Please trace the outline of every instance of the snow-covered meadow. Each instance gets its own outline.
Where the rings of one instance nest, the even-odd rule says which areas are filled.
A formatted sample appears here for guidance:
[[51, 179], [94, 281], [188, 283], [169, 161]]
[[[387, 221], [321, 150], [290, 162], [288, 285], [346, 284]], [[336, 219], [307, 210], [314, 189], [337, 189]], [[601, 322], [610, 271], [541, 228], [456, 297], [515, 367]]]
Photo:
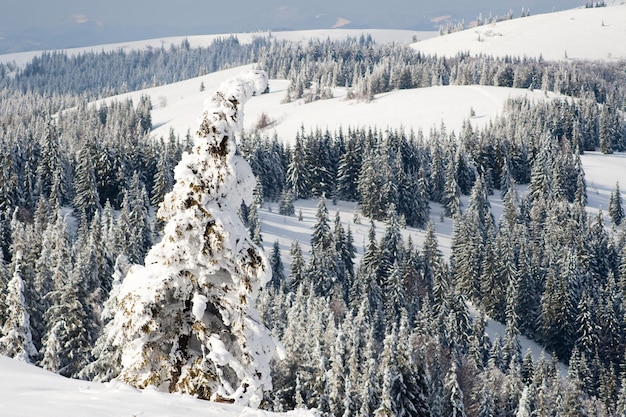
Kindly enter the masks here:
[[470, 28], [459, 32], [437, 37], [412, 44], [414, 49], [423, 53], [444, 56], [454, 56], [461, 52], [476, 55], [482, 54], [502, 57], [506, 56], [519, 57], [542, 57], [547, 60], [575, 60], [580, 59], [618, 61], [626, 58], [626, 44], [623, 40], [626, 33], [626, 5], [622, 2], [607, 2], [608, 6], [588, 9], [583, 8], [529, 16]]

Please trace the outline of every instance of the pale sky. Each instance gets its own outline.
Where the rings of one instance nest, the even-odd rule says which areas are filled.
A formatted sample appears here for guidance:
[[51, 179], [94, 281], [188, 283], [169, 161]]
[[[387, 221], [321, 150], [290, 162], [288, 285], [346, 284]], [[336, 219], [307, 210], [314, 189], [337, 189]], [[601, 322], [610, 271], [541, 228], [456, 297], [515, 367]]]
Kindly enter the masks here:
[[267, 0], [208, 1], [178, 0], [167, 2], [156, 2], [152, 0], [102, 0], [98, 1], [82, 0], [4, 0], [0, 10], [0, 52], [7, 47], [1, 43], [21, 42], [61, 47], [141, 39], [152, 37], [266, 30], [328, 28], [339, 22], [349, 21], [352, 28], [390, 28], [424, 30], [436, 30], [439, 26], [431, 21], [443, 16], [472, 21], [481, 11], [485, 17], [491, 12], [495, 15], [504, 15], [510, 8], [518, 17], [523, 7], [530, 10], [531, 14], [576, 7], [584, 4], [584, 0], [484, 0], [478, 1], [456, 0], [439, 0], [422, 4], [413, 0], [387, 0], [374, 2], [370, 0]]

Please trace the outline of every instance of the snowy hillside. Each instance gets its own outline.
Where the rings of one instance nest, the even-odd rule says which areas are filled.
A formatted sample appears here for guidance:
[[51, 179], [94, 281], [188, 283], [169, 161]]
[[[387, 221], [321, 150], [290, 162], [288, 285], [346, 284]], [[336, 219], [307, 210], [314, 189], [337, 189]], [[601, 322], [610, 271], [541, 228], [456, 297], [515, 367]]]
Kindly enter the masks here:
[[[281, 141], [291, 144], [301, 127], [306, 131], [318, 129], [336, 132], [340, 127], [346, 130], [351, 127], [375, 126], [381, 129], [402, 127], [408, 132], [422, 130], [426, 135], [433, 126], [439, 128], [443, 120], [448, 131], [459, 131], [464, 121], [469, 119], [475, 127], [482, 127], [500, 113], [506, 100], [510, 98], [527, 97], [532, 100], [546, 100], [546, 95], [543, 91], [485, 86], [438, 86], [426, 88], [393, 91], [379, 95], [371, 102], [347, 100], [345, 88], [336, 88], [333, 92], [334, 98], [305, 104], [300, 101], [282, 104], [287, 91], [288, 80], [270, 80], [270, 93], [255, 98], [248, 103], [245, 110], [244, 129], [252, 130], [263, 113], [269, 117], [271, 124], [264, 132], [271, 136], [275, 132]], [[177, 83], [120, 95], [105, 100], [124, 100], [130, 97], [136, 103], [142, 95], [148, 95], [153, 105], [152, 118], [154, 128], [152, 136], [168, 138], [170, 129], [182, 137], [189, 129], [192, 134], [197, 125], [197, 109], [202, 107], [207, 95], [223, 81], [251, 69], [252, 65], [217, 72]], [[205, 87], [205, 92], [199, 91], [202, 83]], [[548, 93], [547, 98], [557, 97], [552, 93]], [[475, 116], [470, 116], [473, 108]]]
[[514, 56], [542, 57], [548, 60], [582, 59], [599, 60], [617, 60], [626, 58], [626, 45], [623, 41], [626, 31], [626, 4], [597, 8], [579, 9], [536, 15], [475, 27], [462, 31], [416, 43], [411, 46], [416, 50], [428, 54], [436, 54], [440, 56], [453, 56], [460, 52], [468, 52], [473, 55]]
[[[263, 113], [269, 117], [271, 125], [263, 132], [271, 136], [275, 133], [283, 143], [292, 144], [298, 131], [303, 128], [307, 132], [318, 128], [335, 132], [340, 128], [377, 127], [381, 129], [402, 127], [407, 131], [423, 131], [426, 137], [432, 128], [439, 128], [443, 122], [448, 132], [459, 132], [464, 121], [468, 120], [477, 128], [485, 126], [501, 112], [506, 101], [511, 98], [526, 97], [534, 101], [564, 98], [554, 93], [534, 90], [475, 85], [469, 86], [445, 86], [393, 91], [377, 95], [372, 102], [348, 100], [344, 88], [333, 89], [334, 98], [305, 104], [300, 101], [282, 103], [289, 82], [285, 80], [269, 80], [270, 93], [254, 97], [245, 105], [244, 128], [252, 131]], [[150, 96], [153, 105], [152, 120], [154, 128], [151, 136], [167, 138], [171, 129], [182, 138], [189, 130], [193, 134], [197, 126], [198, 112], [210, 92], [216, 89], [223, 81], [247, 71], [255, 66], [250, 65], [217, 72], [177, 83], [125, 94], [106, 99], [106, 101], [131, 99], [137, 103], [142, 94]], [[589, 188], [589, 203], [592, 210], [602, 209], [606, 212], [610, 191], [614, 188], [616, 180], [626, 184], [626, 165], [622, 154], [607, 155], [589, 153], [582, 156]], [[284, 254], [288, 253], [290, 241], [296, 237], [303, 245], [303, 251], [307, 252], [311, 227], [315, 219], [316, 201], [296, 201], [296, 210], [302, 209], [305, 221], [299, 222], [294, 218], [286, 218], [277, 214], [277, 204], [272, 213], [267, 207], [261, 211], [267, 253], [278, 237]], [[437, 228], [442, 251], [449, 256], [452, 227], [450, 219], [440, 222], [441, 208], [433, 202], [431, 216]], [[352, 225], [356, 244], [362, 254], [369, 226], [366, 220], [362, 226]], [[340, 203], [339, 211], [345, 223], [353, 221], [354, 204]], [[497, 218], [501, 209], [501, 200], [493, 195], [492, 206]], [[422, 242], [423, 231], [415, 231], [414, 239], [418, 244]], [[329, 205], [331, 213], [337, 210], [334, 206]], [[378, 228], [380, 233], [385, 229], [381, 223]], [[206, 91], [199, 91], [202, 83]]]
[[[195, 399], [187, 396], [160, 393], [155, 390], [138, 390], [119, 383], [102, 384], [69, 379], [10, 358], [0, 356], [0, 406], [1, 414], [6, 417], [30, 417], [35, 416], [58, 417], [72, 417], [149, 416], [153, 417], [196, 416], [216, 417], [241, 416], [251, 417], [262, 416], [279, 416], [273, 413]], [[297, 417], [312, 416], [312, 412], [294, 411], [283, 415]]]

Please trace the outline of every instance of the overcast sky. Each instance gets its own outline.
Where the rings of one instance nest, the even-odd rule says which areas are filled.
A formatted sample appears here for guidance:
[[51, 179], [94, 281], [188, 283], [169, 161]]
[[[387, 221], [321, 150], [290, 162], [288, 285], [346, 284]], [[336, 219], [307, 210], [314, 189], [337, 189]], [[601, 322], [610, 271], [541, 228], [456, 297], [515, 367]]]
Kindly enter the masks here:
[[340, 23], [352, 22], [346, 27], [359, 28], [391, 28], [425, 30], [438, 28], [437, 18], [448, 16], [468, 22], [482, 12], [485, 16], [491, 12], [495, 15], [503, 15], [510, 9], [518, 16], [523, 6], [533, 14], [576, 7], [584, 4], [584, 0], [484, 0], [478, 1], [456, 0], [438, 0], [426, 3], [413, 0], [385, 0], [381, 1], [361, 0], [258, 0], [210, 1], [175, 0], [168, 2], [149, 0], [3, 0], [0, 10], [0, 42], [0, 52], [7, 48], [6, 44], [21, 42], [24, 50], [30, 41], [33, 46], [62, 47], [140, 39], [150, 37], [219, 33], [264, 30], [328, 28]]

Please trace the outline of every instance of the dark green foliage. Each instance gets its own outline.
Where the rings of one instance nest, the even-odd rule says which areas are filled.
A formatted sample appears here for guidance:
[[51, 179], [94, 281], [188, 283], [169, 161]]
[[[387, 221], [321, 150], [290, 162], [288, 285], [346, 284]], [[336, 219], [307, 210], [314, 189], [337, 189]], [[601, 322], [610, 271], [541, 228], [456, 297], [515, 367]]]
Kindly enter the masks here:
[[291, 216], [295, 215], [294, 198], [293, 194], [291, 190], [283, 189], [280, 197], [279, 206], [279, 214], [287, 216]]
[[625, 217], [622, 199], [619, 187], [619, 182], [615, 185], [615, 189], [611, 192], [609, 201], [608, 212], [614, 224], [619, 226], [624, 218]]
[[270, 287], [276, 291], [285, 285], [285, 281], [284, 268], [281, 257], [280, 245], [278, 241], [275, 241], [273, 245], [272, 251], [270, 257], [270, 263], [272, 276], [269, 282], [268, 280], [267, 286]]
[[89, 142], [77, 153], [77, 160], [74, 178], [74, 208], [79, 218], [82, 212], [86, 215], [88, 220], [92, 219], [97, 211], [101, 209], [100, 202], [100, 198], [98, 193], [95, 169], [93, 163], [97, 156], [94, 144]]

